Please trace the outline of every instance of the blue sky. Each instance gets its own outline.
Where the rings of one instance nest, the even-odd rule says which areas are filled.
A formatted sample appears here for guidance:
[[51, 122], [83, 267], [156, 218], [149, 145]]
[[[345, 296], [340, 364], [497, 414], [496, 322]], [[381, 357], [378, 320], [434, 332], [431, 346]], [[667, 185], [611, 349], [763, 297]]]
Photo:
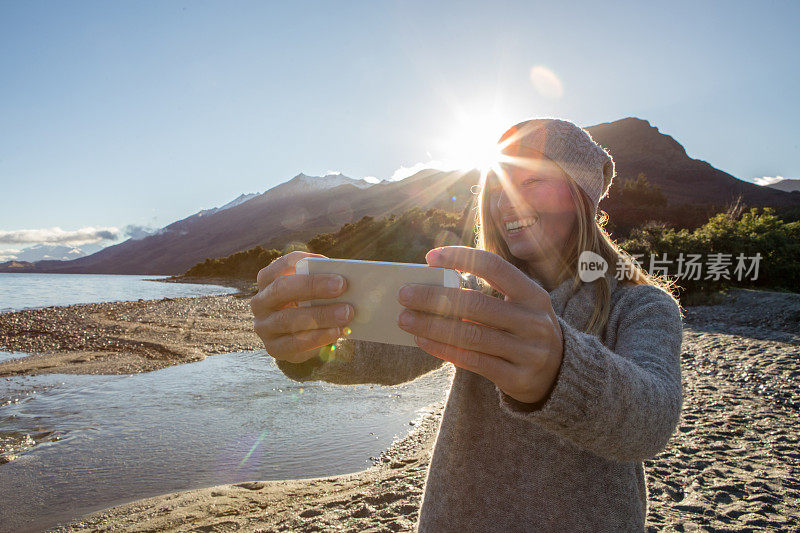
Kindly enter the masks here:
[[800, 107], [797, 103], [800, 2], [606, 2], [562, 3], [528, 1], [522, 2], [87, 2], [0, 2], [0, 253], [32, 244], [12, 242], [11, 231], [45, 240], [56, 226], [69, 233], [91, 228], [160, 227], [199, 210], [223, 204], [242, 193], [261, 192], [296, 175], [339, 171], [351, 177], [391, 177], [399, 167], [456, 158], [463, 138], [496, 138], [504, 127], [531, 116], [559, 116], [586, 126], [630, 116], [642, 117], [683, 143], [689, 154], [745, 180], [769, 176], [800, 177]]

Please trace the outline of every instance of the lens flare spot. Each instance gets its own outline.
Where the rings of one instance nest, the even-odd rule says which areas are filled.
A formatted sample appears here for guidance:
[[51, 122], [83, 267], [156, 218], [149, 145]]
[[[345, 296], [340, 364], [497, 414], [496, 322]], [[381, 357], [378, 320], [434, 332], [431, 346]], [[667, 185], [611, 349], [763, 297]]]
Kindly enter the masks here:
[[331, 344], [320, 348], [319, 354], [319, 358], [324, 362], [326, 362], [334, 358], [335, 345]]
[[259, 436], [256, 441], [247, 453], [239, 464], [240, 469], [250, 457], [264, 438], [266, 437], [268, 430], [265, 429]]
[[346, 336], [350, 335], [352, 332], [352, 330], [348, 327], [344, 327], [342, 333]]
[[563, 84], [557, 75], [550, 69], [542, 65], [538, 65], [531, 68], [530, 73], [530, 78], [531, 82], [538, 93], [543, 96], [550, 99], [560, 99], [563, 95]]

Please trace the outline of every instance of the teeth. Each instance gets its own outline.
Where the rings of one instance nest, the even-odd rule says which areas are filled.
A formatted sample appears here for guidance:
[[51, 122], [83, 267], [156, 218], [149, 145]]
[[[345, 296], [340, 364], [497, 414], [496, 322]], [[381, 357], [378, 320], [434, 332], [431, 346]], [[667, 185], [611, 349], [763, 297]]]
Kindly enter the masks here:
[[520, 219], [515, 221], [507, 222], [506, 225], [506, 229], [509, 231], [515, 230], [533, 225], [536, 221], [538, 217], [530, 217], [528, 218]]

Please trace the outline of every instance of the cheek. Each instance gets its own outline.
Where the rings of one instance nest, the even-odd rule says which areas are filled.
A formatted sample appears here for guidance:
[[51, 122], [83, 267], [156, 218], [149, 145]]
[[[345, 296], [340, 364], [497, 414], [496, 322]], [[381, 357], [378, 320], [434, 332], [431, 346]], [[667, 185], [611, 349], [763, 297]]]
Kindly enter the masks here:
[[570, 212], [574, 211], [574, 207], [572, 197], [569, 188], [565, 183], [559, 186], [554, 188], [554, 203], [557, 204], [559, 212]]
[[567, 185], [559, 187], [553, 187], [547, 198], [547, 220], [544, 220], [547, 231], [554, 241], [561, 242], [571, 233], [574, 222], [576, 218], [575, 208], [570, 191]]
[[567, 185], [549, 185], [536, 191], [530, 196], [529, 203], [532, 205], [541, 213], [546, 213], [551, 216], [560, 217], [574, 212], [574, 207], [570, 191]]

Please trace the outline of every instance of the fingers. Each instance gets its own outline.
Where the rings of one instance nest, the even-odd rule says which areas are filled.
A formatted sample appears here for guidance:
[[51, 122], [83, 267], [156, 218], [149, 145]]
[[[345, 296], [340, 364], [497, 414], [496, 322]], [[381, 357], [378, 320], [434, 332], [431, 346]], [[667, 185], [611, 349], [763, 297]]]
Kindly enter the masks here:
[[398, 301], [407, 308], [434, 314], [461, 317], [499, 329], [511, 332], [523, 332], [530, 328], [530, 310], [509, 302], [490, 296], [479, 291], [469, 289], [451, 288], [417, 284], [409, 284], [401, 288], [398, 295]]
[[344, 328], [354, 317], [351, 304], [338, 303], [332, 305], [304, 307], [289, 307], [270, 313], [264, 318], [256, 318], [255, 330], [264, 343], [267, 352], [273, 357], [294, 362], [302, 362], [314, 355], [312, 350], [335, 342], [342, 334]]
[[517, 364], [540, 356], [538, 343], [521, 339], [517, 336], [503, 331], [472, 322], [460, 320], [456, 318], [446, 318], [414, 311], [404, 310], [398, 318], [398, 324], [400, 328], [416, 336], [464, 349], [482, 353], [502, 359], [510, 363]]
[[514, 365], [500, 358], [472, 350], [465, 349], [428, 339], [415, 337], [415, 341], [420, 348], [430, 354], [452, 363], [457, 366], [483, 376], [496, 383], [503, 383], [513, 375]]
[[257, 280], [259, 291], [251, 300], [251, 307], [255, 317], [255, 330], [264, 343], [266, 349], [271, 356], [292, 362], [302, 362], [315, 355], [318, 349], [333, 343], [341, 336], [342, 328], [354, 318], [352, 306], [345, 303], [304, 307], [296, 307], [297, 301], [332, 298], [342, 294], [346, 288], [346, 281], [342, 276], [325, 274], [313, 275], [295, 275], [296, 262], [306, 257], [326, 257], [319, 254], [295, 251], [278, 258], [258, 273]]
[[293, 251], [275, 260], [269, 265], [258, 272], [257, 277], [257, 283], [259, 291], [263, 289], [273, 281], [279, 277], [295, 273], [295, 265], [301, 259], [307, 257], [317, 257], [324, 258], [325, 256], [313, 253], [300, 251]]
[[447, 246], [429, 251], [426, 257], [429, 266], [450, 268], [472, 273], [484, 279], [493, 287], [502, 293], [511, 301], [522, 303], [529, 305], [533, 302], [542, 301], [546, 297], [549, 303], [549, 295], [543, 288], [519, 269], [496, 254], [486, 251], [464, 246]]
[[353, 309], [351, 305], [346, 303], [339, 303], [328, 305], [322, 305], [307, 307], [289, 307], [273, 312], [262, 318], [256, 320], [256, 331], [263, 338], [276, 338], [282, 336], [310, 330], [333, 328], [340, 328], [345, 326], [353, 319]]
[[346, 290], [346, 281], [342, 276], [334, 274], [293, 274], [279, 277], [270, 283], [251, 299], [251, 307], [255, 315], [262, 315], [272, 311], [281, 309], [290, 304], [300, 301], [331, 298], [338, 296]]
[[275, 358], [297, 363], [305, 361], [318, 353], [319, 348], [335, 343], [341, 334], [340, 328], [330, 328], [306, 331], [291, 335], [282, 336], [271, 340], [268, 346], [265, 344], [268, 353]]

